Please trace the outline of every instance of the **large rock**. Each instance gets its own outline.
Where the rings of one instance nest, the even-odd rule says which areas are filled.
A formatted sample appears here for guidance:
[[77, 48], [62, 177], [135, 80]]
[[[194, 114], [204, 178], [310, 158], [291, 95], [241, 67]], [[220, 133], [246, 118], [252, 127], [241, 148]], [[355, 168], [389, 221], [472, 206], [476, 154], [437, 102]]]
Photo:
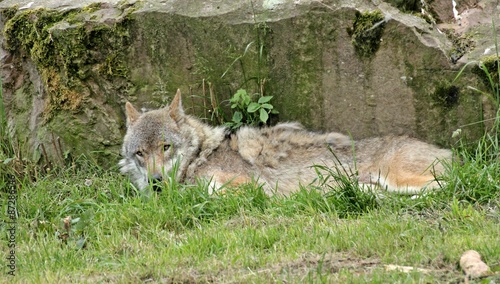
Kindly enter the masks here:
[[[481, 88], [482, 80], [465, 71], [460, 81], [452, 82], [465, 60], [479, 59], [485, 49], [494, 43], [491, 33], [491, 15], [498, 15], [499, 8], [486, 0], [462, 11], [463, 19], [446, 18], [454, 15], [450, 4], [448, 13], [438, 6], [444, 1], [434, 1], [435, 7], [415, 7], [430, 15], [422, 17], [410, 12], [404, 12], [382, 1], [294, 1], [290, 0], [238, 1], [190, 1], [182, 0], [148, 1], [30, 1], [6, 0], [1, 2], [3, 99], [7, 112], [10, 133], [27, 147], [23, 149], [39, 159], [46, 153], [47, 159], [58, 161], [83, 153], [92, 155], [104, 164], [113, 164], [116, 160], [124, 130], [123, 105], [127, 99], [139, 107], [152, 108], [167, 104], [178, 87], [183, 91], [185, 108], [197, 115], [219, 123], [223, 114], [231, 118], [225, 101], [240, 88], [275, 96], [271, 102], [279, 111], [279, 120], [298, 120], [312, 129], [340, 131], [358, 138], [387, 134], [406, 134], [443, 145], [452, 144], [451, 135], [453, 130], [484, 119], [485, 100], [465, 86], [472, 85]], [[473, 138], [480, 136], [483, 126], [464, 127], [464, 133]], [[470, 51], [471, 44], [460, 46], [460, 52], [456, 52], [462, 33], [475, 31], [465, 39], [476, 47]], [[465, 21], [465, 14], [472, 9], [482, 15], [481, 21]], [[209, 83], [215, 94], [210, 100]]]

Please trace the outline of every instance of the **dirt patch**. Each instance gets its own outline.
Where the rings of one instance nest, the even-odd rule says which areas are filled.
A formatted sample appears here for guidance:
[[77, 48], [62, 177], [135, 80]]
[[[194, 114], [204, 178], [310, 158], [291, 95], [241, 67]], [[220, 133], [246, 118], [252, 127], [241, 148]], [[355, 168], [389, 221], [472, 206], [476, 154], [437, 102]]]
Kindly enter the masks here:
[[442, 260], [431, 261], [427, 267], [410, 267], [410, 272], [404, 270], [405, 266], [391, 265], [383, 264], [379, 257], [366, 257], [366, 258], [338, 252], [321, 254], [309, 253], [305, 253], [294, 260], [281, 262], [269, 267], [252, 269], [244, 268], [227, 269], [211, 276], [205, 275], [200, 278], [191, 278], [192, 280], [203, 281], [209, 279], [218, 283], [233, 283], [244, 282], [254, 280], [276, 282], [287, 281], [294, 282], [300, 279], [308, 279], [313, 282], [326, 279], [342, 282], [348, 280], [342, 274], [343, 271], [350, 275], [365, 277], [365, 279], [370, 279], [375, 270], [391, 272], [395, 270], [401, 273], [421, 273], [428, 276], [432, 279], [440, 281], [444, 283], [457, 283], [463, 280], [463, 276], [456, 266], [450, 265], [445, 265]]
[[[218, 283], [235, 282], [245, 282], [254, 279], [258, 279], [265, 282], [268, 280], [271, 282], [276, 282], [287, 281], [287, 279], [297, 279], [304, 279], [307, 277], [314, 279], [319, 278], [323, 275], [330, 275], [339, 273], [340, 271], [347, 270], [352, 274], [370, 274], [373, 269], [382, 267], [380, 259], [376, 257], [365, 258], [355, 257], [342, 253], [327, 253], [323, 254], [305, 253], [294, 260], [277, 263], [269, 267], [265, 267], [252, 269], [248, 268], [241, 268], [227, 269], [219, 272], [216, 277]], [[206, 275], [204, 278], [207, 279]]]
[[337, 273], [343, 270], [347, 269], [355, 274], [363, 274], [371, 272], [374, 268], [382, 266], [381, 265], [380, 259], [375, 257], [363, 258], [350, 256], [344, 253], [329, 253], [321, 255], [309, 253], [306, 253], [298, 258], [298, 259], [287, 264], [283, 264], [279, 270], [283, 271], [287, 271], [290, 273], [298, 275], [303, 274], [307, 274], [311, 269], [315, 269], [319, 272], [332, 274], [333, 273]]

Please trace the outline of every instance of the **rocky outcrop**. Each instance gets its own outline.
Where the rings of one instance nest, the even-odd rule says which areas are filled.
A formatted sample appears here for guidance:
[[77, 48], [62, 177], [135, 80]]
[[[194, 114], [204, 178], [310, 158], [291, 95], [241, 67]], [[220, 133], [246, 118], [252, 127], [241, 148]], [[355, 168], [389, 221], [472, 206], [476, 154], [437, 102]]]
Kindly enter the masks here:
[[[179, 87], [184, 94], [185, 107], [192, 113], [216, 124], [231, 117], [225, 101], [240, 88], [275, 96], [272, 103], [279, 111], [279, 120], [297, 120], [313, 129], [339, 131], [352, 134], [356, 138], [387, 134], [406, 134], [443, 145], [452, 144], [451, 135], [453, 130], [484, 119], [485, 100], [465, 86], [471, 85], [481, 88], [482, 80], [466, 71], [460, 81], [452, 81], [466, 61], [481, 58], [494, 42], [491, 33], [491, 15], [498, 17], [499, 8], [491, 1], [467, 2], [467, 8], [458, 1], [458, 12], [454, 13], [451, 0], [447, 7], [443, 1], [433, 1], [429, 6], [398, 6], [398, 2], [366, 1], [269, 0], [251, 1], [188, 1], [184, 0], [146, 1], [28, 1], [6, 0], [1, 3], [3, 101], [7, 112], [9, 130], [37, 160], [44, 156], [53, 160], [63, 160], [83, 153], [94, 156], [103, 164], [115, 164], [124, 130], [123, 104], [127, 99], [139, 107], [154, 108], [168, 103]], [[462, 129], [470, 137], [477, 137], [483, 130], [476, 126]]]

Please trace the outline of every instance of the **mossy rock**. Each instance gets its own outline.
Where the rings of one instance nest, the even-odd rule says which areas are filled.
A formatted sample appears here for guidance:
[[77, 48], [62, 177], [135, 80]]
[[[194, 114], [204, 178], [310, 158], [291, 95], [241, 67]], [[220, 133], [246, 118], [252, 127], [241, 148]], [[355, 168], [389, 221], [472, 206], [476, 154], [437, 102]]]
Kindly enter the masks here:
[[4, 29], [5, 41], [5, 47], [12, 52], [29, 58], [35, 63], [50, 98], [45, 111], [45, 120], [48, 121], [59, 110], [77, 111], [88, 95], [85, 85], [85, 80], [92, 76], [114, 76], [125, 77], [129, 74], [126, 66], [119, 58], [124, 56], [124, 52], [129, 44], [129, 38], [127, 25], [129, 18], [123, 18], [112, 25], [93, 20], [93, 13], [107, 7], [100, 4], [93, 4], [85, 8], [66, 11], [62, 11], [47, 9], [36, 9], [9, 13], [10, 17], [6, 22]]
[[500, 92], [498, 89], [500, 85], [499, 77], [500, 67], [500, 57], [495, 55], [491, 55], [493, 56], [488, 56], [484, 57], [480, 60], [479, 64], [477, 64], [473, 67], [472, 72], [477, 75], [481, 79], [485, 86], [492, 90], [496, 88], [496, 92]]
[[[39, 77], [40, 89], [31, 89], [23, 92], [26, 102], [33, 91], [42, 101], [37, 100], [37, 109], [42, 109], [39, 123], [31, 123], [31, 138], [27, 141], [40, 151], [40, 145], [46, 145], [47, 151], [56, 152], [51, 145], [52, 135], [60, 136], [68, 151], [75, 152], [76, 156], [82, 153], [90, 154], [110, 142], [116, 146], [121, 140], [121, 123], [116, 113], [108, 113], [109, 107], [95, 101], [107, 101], [110, 95], [127, 85], [129, 70], [125, 58], [130, 45], [129, 24], [133, 21], [130, 15], [136, 8], [129, 5], [122, 8], [102, 3], [96, 3], [85, 7], [65, 10], [58, 10], [43, 8], [20, 10], [13, 8], [2, 11], [5, 18], [4, 31], [4, 48], [13, 55], [15, 59], [28, 68], [15, 71], [13, 75], [23, 81], [33, 76]], [[35, 115], [34, 110], [22, 111], [17, 106], [19, 100], [11, 105], [11, 115], [22, 117], [30, 114]], [[117, 130], [94, 133], [92, 129], [104, 123]], [[20, 62], [32, 62], [35, 70], [28, 71], [30, 65]], [[87, 117], [91, 113], [98, 116], [93, 118]], [[14, 130], [20, 133], [27, 130], [19, 129]], [[60, 123], [63, 116], [65, 123]], [[58, 153], [47, 153], [54, 156]], [[104, 159], [104, 164], [110, 163]], [[113, 104], [120, 103], [114, 100]]]
[[352, 38], [352, 43], [355, 48], [358, 55], [365, 58], [370, 58], [378, 50], [385, 25], [385, 16], [379, 11], [375, 11], [371, 12], [356, 12], [356, 13], [352, 28], [348, 29], [348, 33]]

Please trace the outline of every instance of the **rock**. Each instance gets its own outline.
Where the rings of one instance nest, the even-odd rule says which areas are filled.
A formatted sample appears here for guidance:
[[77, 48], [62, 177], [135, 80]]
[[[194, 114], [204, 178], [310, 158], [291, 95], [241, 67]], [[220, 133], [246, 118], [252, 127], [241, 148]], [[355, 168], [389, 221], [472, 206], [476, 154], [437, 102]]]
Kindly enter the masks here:
[[460, 262], [460, 267], [465, 271], [466, 277], [470, 279], [474, 279], [487, 276], [491, 274], [491, 271], [488, 265], [483, 262], [480, 255], [477, 251], [473, 250], [468, 250], [461, 255]]
[[[484, 120], [482, 109], [488, 109], [483, 98], [466, 87], [471, 85], [483, 88], [481, 79], [467, 71], [459, 81], [452, 81], [465, 60], [480, 59], [483, 53], [475, 51], [493, 43], [490, 24], [475, 20], [466, 22], [467, 29], [446, 17], [434, 12], [435, 23], [413, 14], [402, 12], [394, 6], [381, 1], [317, 1], [313, 0], [207, 1], [166, 0], [162, 1], [115, 1], [111, 0], [59, 1], [49, 0], [33, 1], [5, 0], [0, 2], [1, 20], [3, 98], [12, 135], [27, 143], [26, 151], [38, 159], [42, 154], [41, 146], [54, 161], [83, 154], [95, 156], [104, 165], [112, 165], [116, 162], [124, 130], [123, 106], [127, 99], [139, 107], [156, 108], [169, 102], [179, 87], [185, 95], [186, 106], [193, 114], [211, 119], [215, 113], [230, 119], [229, 107], [223, 103], [242, 87], [252, 94], [263, 89], [265, 94], [274, 96], [272, 103], [279, 111], [279, 120], [298, 120], [309, 128], [349, 133], [356, 138], [388, 134], [406, 134], [442, 145], [450, 145], [452, 132], [461, 126]], [[457, 55], [453, 52], [453, 42], [441, 29], [451, 30], [460, 38], [461, 32], [476, 31], [473, 38], [476, 49]], [[489, 1], [480, 1], [474, 6], [469, 3], [460, 14], [480, 8], [482, 14], [498, 15], [498, 8]], [[481, 135], [481, 127], [464, 127], [462, 133], [472, 138]], [[217, 103], [208, 96], [208, 82], [212, 86]]]

